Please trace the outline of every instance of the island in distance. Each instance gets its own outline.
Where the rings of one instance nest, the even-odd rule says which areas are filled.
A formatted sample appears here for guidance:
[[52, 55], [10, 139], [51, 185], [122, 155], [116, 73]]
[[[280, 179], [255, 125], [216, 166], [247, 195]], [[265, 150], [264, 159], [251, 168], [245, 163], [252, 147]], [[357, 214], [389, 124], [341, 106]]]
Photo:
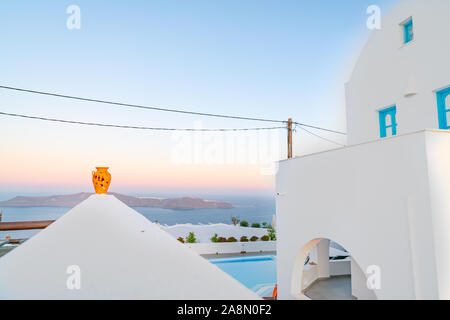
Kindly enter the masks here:
[[[130, 207], [155, 207], [167, 209], [178, 210], [210, 209], [215, 208], [223, 209], [234, 208], [233, 204], [223, 201], [207, 200], [193, 197], [171, 198], [136, 197], [115, 193], [109, 193]], [[91, 193], [76, 193], [78, 194], [65, 195], [43, 196], [36, 197], [28, 196], [18, 196], [8, 200], [0, 202], [0, 207], [73, 207], [85, 200], [93, 194]]]

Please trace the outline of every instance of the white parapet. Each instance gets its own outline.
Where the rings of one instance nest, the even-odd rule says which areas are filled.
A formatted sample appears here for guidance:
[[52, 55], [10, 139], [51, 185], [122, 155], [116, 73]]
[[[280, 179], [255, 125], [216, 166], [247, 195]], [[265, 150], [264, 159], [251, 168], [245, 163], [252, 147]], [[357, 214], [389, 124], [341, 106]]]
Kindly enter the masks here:
[[200, 243], [186, 244], [186, 246], [190, 248], [196, 252], [200, 254], [228, 254], [245, 252], [248, 253], [271, 252], [276, 251], [276, 241], [256, 241], [254, 242], [245, 242], [223, 243]]

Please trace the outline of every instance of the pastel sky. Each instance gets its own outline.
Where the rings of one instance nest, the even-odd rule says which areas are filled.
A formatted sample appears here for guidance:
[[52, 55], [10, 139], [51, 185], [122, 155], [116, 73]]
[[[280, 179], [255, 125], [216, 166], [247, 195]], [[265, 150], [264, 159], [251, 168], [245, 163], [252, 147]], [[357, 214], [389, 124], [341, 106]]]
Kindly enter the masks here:
[[[104, 1], [100, 0], [56, 1], [31, 1], [3, 0], [0, 4], [0, 85], [12, 86], [100, 99], [213, 113], [281, 119], [292, 117], [295, 121], [345, 131], [344, 84], [348, 79], [356, 59], [370, 32], [366, 26], [366, 8], [373, 4], [380, 6], [384, 15], [397, 1], [393, 0], [281, 0]], [[111, 190], [142, 194], [161, 193], [228, 193], [271, 194], [274, 186], [272, 162], [286, 157], [286, 134], [284, 130], [254, 134], [249, 133], [188, 135], [160, 132], [78, 126], [0, 116], [0, 192], [33, 193], [91, 191], [91, 171], [97, 166], [110, 166], [113, 178]], [[186, 128], [237, 128], [269, 126], [274, 124], [188, 116], [116, 107], [13, 92], [0, 89], [0, 111], [71, 120], [141, 126]], [[295, 156], [337, 147], [299, 130], [294, 134]], [[69, 16], [65, 10], [73, 4], [81, 8], [81, 30], [69, 30], [65, 24]], [[313, 131], [327, 138], [345, 144], [345, 136]]]

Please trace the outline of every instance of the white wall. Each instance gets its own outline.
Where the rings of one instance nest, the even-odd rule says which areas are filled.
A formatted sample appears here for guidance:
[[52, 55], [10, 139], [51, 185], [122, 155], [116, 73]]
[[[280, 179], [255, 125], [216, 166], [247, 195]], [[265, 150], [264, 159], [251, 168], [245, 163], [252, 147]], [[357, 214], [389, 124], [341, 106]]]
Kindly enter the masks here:
[[417, 133], [405, 135], [281, 162], [276, 179], [277, 203], [277, 233], [278, 292], [281, 299], [292, 299], [297, 283], [292, 282], [293, 274], [302, 271], [303, 264], [298, 255], [304, 245], [314, 239], [325, 238], [335, 241], [347, 249], [363, 270], [372, 265], [378, 265], [382, 271], [381, 290], [375, 291], [379, 299], [440, 298], [450, 298], [450, 280], [448, 276], [450, 244], [450, 221], [448, 217], [450, 202], [450, 182], [448, 165], [450, 158], [450, 131], [423, 131]]
[[367, 278], [365, 273], [359, 266], [354, 259], [351, 259], [351, 282], [352, 296], [357, 298], [359, 300], [376, 300], [376, 296], [373, 290], [370, 290], [367, 286]]
[[338, 260], [330, 261], [330, 276], [332, 276], [351, 275], [351, 256], [347, 258], [342, 260]]
[[246, 242], [224, 243], [204, 243], [184, 244], [188, 247], [192, 249], [199, 254], [219, 254], [238, 253], [245, 252], [250, 253], [254, 253], [276, 251], [276, 241], [257, 241], [255, 242]]
[[[386, 15], [382, 22], [382, 29], [372, 33], [356, 65], [350, 80], [346, 87], [347, 121], [348, 143], [353, 144], [379, 139], [380, 135], [378, 114], [378, 110], [397, 104], [397, 130], [399, 134], [408, 133], [424, 129], [439, 129], [435, 91], [450, 86], [450, 43], [448, 34], [450, 29], [450, 0], [403, 0], [399, 5]], [[403, 33], [400, 23], [412, 16], [413, 18], [415, 40], [403, 46]], [[409, 93], [417, 94], [408, 98], [404, 96]]]
[[[426, 139], [428, 170], [431, 199], [432, 213], [432, 224], [435, 250], [437, 277], [439, 296], [450, 300], [450, 234], [449, 230], [450, 218], [450, 149], [448, 142], [450, 135], [450, 131], [446, 131], [449, 133], [438, 135], [430, 133], [426, 135]], [[421, 288], [426, 287], [428, 283], [421, 283]], [[425, 269], [424, 265], [421, 269]]]
[[319, 279], [318, 270], [318, 266], [316, 265], [309, 265], [309, 264], [305, 266], [304, 265], [304, 269], [302, 277], [302, 289], [305, 290], [311, 286], [315, 281]]

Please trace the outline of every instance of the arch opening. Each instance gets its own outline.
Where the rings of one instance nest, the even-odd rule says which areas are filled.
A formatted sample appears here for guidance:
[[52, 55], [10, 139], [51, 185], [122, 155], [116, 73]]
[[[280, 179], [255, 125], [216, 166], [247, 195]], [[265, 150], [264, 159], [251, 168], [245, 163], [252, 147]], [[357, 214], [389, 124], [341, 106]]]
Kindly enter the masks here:
[[291, 289], [291, 295], [298, 299], [319, 300], [350, 300], [354, 299], [371, 300], [378, 299], [374, 290], [368, 288], [367, 279], [366, 275], [354, 258], [345, 248], [338, 243], [326, 238], [319, 238], [310, 241], [302, 247], [296, 258], [292, 274]]

